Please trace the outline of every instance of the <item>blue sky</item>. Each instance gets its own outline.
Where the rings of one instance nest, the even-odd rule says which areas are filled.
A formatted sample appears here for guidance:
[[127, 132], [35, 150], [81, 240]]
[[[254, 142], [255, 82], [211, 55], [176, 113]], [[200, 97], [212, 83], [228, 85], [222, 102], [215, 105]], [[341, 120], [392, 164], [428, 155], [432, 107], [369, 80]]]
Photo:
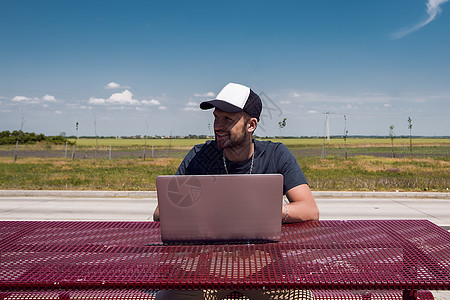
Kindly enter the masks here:
[[[119, 136], [124, 135], [166, 135], [211, 134], [212, 112], [198, 109], [200, 101], [214, 97], [228, 81], [247, 85], [263, 96], [265, 112], [256, 134], [263, 136], [270, 135], [315, 136], [325, 134], [325, 112], [329, 112], [330, 135], [343, 135], [345, 124], [349, 135], [388, 135], [390, 125], [394, 125], [396, 136], [409, 134], [407, 118], [412, 117], [413, 135], [450, 135], [450, 2], [446, 0], [392, 0], [360, 1], [354, 0], [288, 1], [92, 1], [0, 0], [0, 130], [14, 130], [22, 127], [24, 131], [56, 135], [64, 131], [67, 135], [75, 134], [75, 122], [79, 123], [79, 135]], [[286, 127], [281, 131], [277, 123], [287, 117]]]

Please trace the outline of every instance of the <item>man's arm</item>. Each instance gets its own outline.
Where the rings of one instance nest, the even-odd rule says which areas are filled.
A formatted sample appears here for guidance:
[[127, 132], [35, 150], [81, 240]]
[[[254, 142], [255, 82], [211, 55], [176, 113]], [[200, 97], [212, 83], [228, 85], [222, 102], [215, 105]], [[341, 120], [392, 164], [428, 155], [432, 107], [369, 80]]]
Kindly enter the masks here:
[[[196, 153], [196, 146], [194, 146], [188, 153], [183, 160], [179, 166], [175, 174], [176, 175], [185, 175], [187, 166], [189, 165], [189, 163]], [[153, 221], [160, 221], [159, 209], [159, 205], [158, 204], [153, 214]]]
[[[311, 220], [319, 220], [319, 210], [309, 187], [307, 184], [302, 184], [292, 188], [285, 193], [290, 203], [283, 206], [282, 211], [282, 217], [286, 224], [287, 223], [297, 222]], [[288, 211], [288, 216], [285, 221], [286, 211], [286, 206]]]

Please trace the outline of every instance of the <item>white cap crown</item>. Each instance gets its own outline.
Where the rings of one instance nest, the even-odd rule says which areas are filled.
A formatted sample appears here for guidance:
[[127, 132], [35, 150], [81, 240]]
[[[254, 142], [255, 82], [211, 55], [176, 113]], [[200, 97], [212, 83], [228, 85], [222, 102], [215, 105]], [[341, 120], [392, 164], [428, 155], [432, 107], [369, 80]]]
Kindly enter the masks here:
[[242, 109], [243, 109], [245, 105], [250, 93], [250, 88], [243, 85], [238, 84], [234, 83], [229, 83], [223, 88], [217, 96], [216, 99], [218, 100], [222, 100], [234, 105]]

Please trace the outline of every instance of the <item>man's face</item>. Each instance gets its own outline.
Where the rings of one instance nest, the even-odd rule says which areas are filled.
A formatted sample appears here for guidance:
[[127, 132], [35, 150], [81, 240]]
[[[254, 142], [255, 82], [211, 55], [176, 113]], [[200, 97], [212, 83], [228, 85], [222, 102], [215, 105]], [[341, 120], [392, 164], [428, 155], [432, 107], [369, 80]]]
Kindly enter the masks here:
[[242, 145], [249, 139], [249, 135], [250, 133], [246, 130], [247, 126], [245, 118], [243, 113], [228, 113], [216, 108], [213, 113], [214, 117], [214, 124], [215, 138], [219, 149], [230, 148]]

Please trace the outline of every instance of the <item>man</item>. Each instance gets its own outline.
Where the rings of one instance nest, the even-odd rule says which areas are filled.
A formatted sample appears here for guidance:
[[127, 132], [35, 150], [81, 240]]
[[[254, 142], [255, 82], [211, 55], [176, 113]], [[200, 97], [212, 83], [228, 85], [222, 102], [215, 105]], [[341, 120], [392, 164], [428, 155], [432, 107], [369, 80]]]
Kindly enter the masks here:
[[[176, 172], [177, 175], [231, 174], [248, 174], [281, 173], [284, 179], [283, 191], [290, 203], [282, 205], [281, 218], [284, 223], [319, 219], [319, 211], [303, 173], [294, 156], [283, 144], [264, 141], [253, 140], [253, 136], [258, 124], [262, 109], [262, 103], [260, 97], [249, 88], [240, 84], [230, 83], [221, 90], [215, 99], [202, 102], [199, 107], [205, 110], [214, 108], [214, 124], [215, 140], [194, 146], [184, 159]], [[157, 207], [153, 216], [155, 221], [159, 220], [159, 208]]]
[[[214, 124], [215, 140], [194, 146], [186, 156], [177, 170], [176, 175], [235, 174], [252, 174], [279, 173], [283, 175], [283, 192], [287, 197], [290, 203], [283, 205], [281, 213], [282, 223], [295, 222], [319, 219], [319, 211], [303, 173], [294, 156], [283, 144], [266, 141], [253, 140], [253, 134], [257, 127], [263, 106], [260, 97], [249, 88], [240, 84], [230, 83], [221, 90], [215, 99], [202, 102], [199, 107], [205, 110], [214, 108]], [[224, 299], [231, 291], [224, 290], [214, 291], [184, 291], [164, 290], [157, 293], [156, 299]], [[240, 292], [251, 299], [314, 299], [313, 295], [309, 291], [295, 290], [267, 291], [247, 290]], [[157, 207], [153, 215], [154, 221], [159, 221], [159, 208]]]

